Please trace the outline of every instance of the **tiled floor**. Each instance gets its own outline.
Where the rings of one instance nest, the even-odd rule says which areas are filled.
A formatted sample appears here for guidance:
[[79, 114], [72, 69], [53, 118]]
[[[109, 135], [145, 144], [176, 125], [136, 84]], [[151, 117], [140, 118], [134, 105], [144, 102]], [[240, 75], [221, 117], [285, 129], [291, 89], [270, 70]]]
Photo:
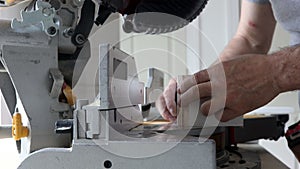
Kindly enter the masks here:
[[16, 147], [16, 144], [14, 140], [12, 139], [0, 139], [0, 169], [16, 169], [18, 165], [19, 161], [18, 155]]

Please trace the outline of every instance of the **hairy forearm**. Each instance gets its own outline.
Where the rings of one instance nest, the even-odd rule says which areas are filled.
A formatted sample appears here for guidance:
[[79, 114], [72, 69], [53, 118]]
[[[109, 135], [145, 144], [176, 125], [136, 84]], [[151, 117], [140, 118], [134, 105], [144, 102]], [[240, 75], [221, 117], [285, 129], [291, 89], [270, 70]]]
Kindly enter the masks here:
[[300, 89], [300, 46], [293, 46], [295, 47], [291, 47], [285, 48], [281, 50], [270, 55], [269, 59], [273, 67], [272, 66], [274, 80], [276, 81], [277, 86], [281, 93], [282, 92], [291, 91]]
[[252, 42], [245, 37], [238, 35], [236, 35], [228, 44], [220, 55], [220, 59], [223, 61], [234, 59], [242, 55], [249, 54], [265, 54], [268, 52], [269, 48], [265, 46], [258, 44], [256, 44]]

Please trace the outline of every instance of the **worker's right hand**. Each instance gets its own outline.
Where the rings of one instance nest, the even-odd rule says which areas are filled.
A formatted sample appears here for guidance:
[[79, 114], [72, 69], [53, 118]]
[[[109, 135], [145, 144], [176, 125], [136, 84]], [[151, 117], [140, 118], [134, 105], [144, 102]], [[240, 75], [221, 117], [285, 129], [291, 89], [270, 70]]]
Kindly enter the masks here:
[[177, 113], [176, 106], [175, 98], [177, 87], [177, 83], [175, 79], [171, 79], [168, 85], [164, 91], [160, 96], [156, 102], [156, 106], [158, 110], [161, 114], [164, 119], [174, 122], [175, 121], [177, 117]]

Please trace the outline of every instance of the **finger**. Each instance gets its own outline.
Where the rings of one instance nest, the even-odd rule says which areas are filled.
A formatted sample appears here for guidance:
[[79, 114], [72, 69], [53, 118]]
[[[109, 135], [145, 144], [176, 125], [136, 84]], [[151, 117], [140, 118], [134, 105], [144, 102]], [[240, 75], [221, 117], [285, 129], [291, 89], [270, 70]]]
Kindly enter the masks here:
[[221, 121], [224, 111], [225, 110], [221, 110], [217, 112], [214, 114], [214, 115], [217, 120], [221, 122], [223, 121]]
[[197, 85], [196, 81], [194, 76], [188, 75], [190, 76], [183, 76], [178, 78], [178, 88], [177, 92], [180, 94], [184, 93], [185, 92], [193, 86]]
[[160, 95], [158, 99], [157, 99], [155, 104], [157, 109], [158, 109], [159, 113], [162, 114], [164, 112], [166, 105], [163, 95]]
[[212, 98], [210, 97], [204, 97], [200, 99], [200, 103], [201, 105], [207, 101], [208, 101]]
[[168, 87], [166, 89], [163, 94], [164, 96], [165, 101], [166, 105], [167, 108], [172, 115], [173, 116], [177, 116], [176, 107], [175, 97], [176, 93], [176, 85], [177, 85], [175, 80], [173, 78], [169, 83]]
[[179, 86], [178, 93], [182, 94], [183, 93], [187, 91], [188, 89], [197, 84], [198, 84], [209, 81], [209, 75], [207, 70], [203, 70], [199, 72], [194, 74], [193, 76], [188, 76], [188, 77], [183, 79]]
[[212, 91], [211, 83], [209, 82], [205, 82], [207, 83], [203, 83], [196, 85], [198, 86], [198, 90], [199, 92], [200, 98], [211, 97]]
[[205, 116], [209, 116], [217, 113], [221, 111], [222, 113], [224, 110], [225, 103], [224, 105], [221, 100], [218, 100], [213, 98], [207, 101], [202, 104], [200, 109], [203, 115], [204, 114]]
[[209, 74], [207, 69], [205, 70], [203, 70], [194, 74], [194, 78], [195, 78], [197, 84], [198, 84], [209, 81]]
[[197, 100], [201, 100], [201, 98], [207, 98], [211, 97], [211, 86], [210, 82], [205, 83], [199, 84], [197, 85], [192, 87], [181, 95], [180, 97], [181, 103], [179, 103], [183, 106], [186, 106], [191, 103]]
[[174, 118], [166, 108], [165, 111], [161, 114], [164, 119], [169, 121], [174, 122], [176, 120], [175, 116]]
[[167, 96], [165, 96], [166, 98], [165, 103], [166, 101], [166, 107], [168, 110], [172, 115], [173, 116], [177, 116], [176, 107], [176, 103], [174, 99], [175, 99], [175, 95], [174, 98], [170, 99], [171, 98], [167, 98]]
[[207, 101], [202, 104], [200, 109], [203, 115], [208, 116], [209, 114], [210, 109], [211, 105], [211, 101], [209, 100]]
[[174, 121], [177, 119], [171, 115], [166, 106], [165, 100], [163, 96], [164, 95], [161, 95], [156, 102], [157, 108], [161, 115], [165, 120]]
[[191, 103], [197, 100], [200, 100], [199, 90], [197, 85], [192, 87], [191, 88], [181, 95], [180, 96], [180, 101], [181, 99], [180, 105], [184, 107], [189, 105]]

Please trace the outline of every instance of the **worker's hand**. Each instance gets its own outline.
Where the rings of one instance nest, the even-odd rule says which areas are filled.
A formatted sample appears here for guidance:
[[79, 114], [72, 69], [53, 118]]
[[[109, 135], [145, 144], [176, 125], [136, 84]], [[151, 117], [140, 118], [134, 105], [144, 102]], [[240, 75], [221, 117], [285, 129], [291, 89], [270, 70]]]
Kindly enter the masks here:
[[183, 107], [195, 101], [206, 100], [200, 103], [202, 113], [205, 115], [216, 115], [217, 118], [224, 122], [235, 118], [266, 104], [279, 94], [280, 92], [276, 79], [278, 75], [276, 68], [272, 62], [272, 57], [264, 55], [246, 55], [236, 59], [216, 64], [206, 70], [201, 71], [187, 79], [186, 79], [179, 85], [178, 92], [180, 96], [181, 103]]
[[177, 83], [175, 79], [171, 79], [168, 85], [164, 91], [162, 95], [160, 95], [160, 96], [156, 102], [156, 106], [164, 119], [171, 121], [175, 121], [177, 116], [176, 107], [175, 97], [177, 88]]

